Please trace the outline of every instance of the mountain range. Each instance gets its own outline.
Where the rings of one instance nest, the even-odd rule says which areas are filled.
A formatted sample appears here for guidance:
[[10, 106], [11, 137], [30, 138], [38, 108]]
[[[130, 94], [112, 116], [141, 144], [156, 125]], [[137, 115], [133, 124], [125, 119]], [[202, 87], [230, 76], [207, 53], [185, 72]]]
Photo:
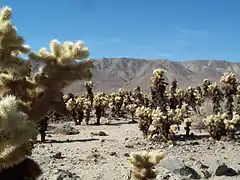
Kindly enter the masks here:
[[[167, 70], [166, 77], [168, 82], [171, 83], [173, 79], [177, 79], [179, 87], [185, 88], [189, 86], [194, 86], [201, 85], [203, 80], [207, 78], [212, 81], [219, 81], [220, 77], [226, 72], [235, 72], [238, 79], [240, 79], [240, 63], [236, 62], [232, 62], [223, 60], [202, 60], [180, 61], [170, 61], [166, 59], [148, 60], [144, 59], [128, 58], [103, 58], [101, 59], [94, 59], [93, 62], [94, 66], [93, 71], [93, 83], [95, 92], [112, 92], [116, 91], [120, 88], [130, 89], [134, 89], [138, 85], [140, 86], [142, 91], [149, 92], [149, 88], [151, 81], [152, 74], [154, 69], [158, 68], [162, 68]], [[83, 81], [76, 81], [71, 85], [63, 90], [66, 92], [71, 92], [78, 93], [86, 91], [83, 85]]]

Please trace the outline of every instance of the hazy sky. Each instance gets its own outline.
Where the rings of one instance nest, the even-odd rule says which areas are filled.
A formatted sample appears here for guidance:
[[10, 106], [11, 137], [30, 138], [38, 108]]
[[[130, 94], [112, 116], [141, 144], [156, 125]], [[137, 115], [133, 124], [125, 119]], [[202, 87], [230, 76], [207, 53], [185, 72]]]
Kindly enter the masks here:
[[38, 50], [41, 46], [48, 47], [49, 41], [56, 38], [62, 42], [66, 40], [74, 41], [77, 40], [84, 40], [85, 44], [89, 47], [92, 58], [113, 57], [128, 57], [154, 59], [161, 58], [167, 58], [171, 60], [217, 59], [231, 60], [236, 61], [240, 60], [240, 0], [1, 0], [1, 6], [10, 6], [13, 10], [13, 16], [12, 20], [18, 30], [20, 35], [24, 36], [26, 40], [26, 44], [30, 44], [33, 49]]

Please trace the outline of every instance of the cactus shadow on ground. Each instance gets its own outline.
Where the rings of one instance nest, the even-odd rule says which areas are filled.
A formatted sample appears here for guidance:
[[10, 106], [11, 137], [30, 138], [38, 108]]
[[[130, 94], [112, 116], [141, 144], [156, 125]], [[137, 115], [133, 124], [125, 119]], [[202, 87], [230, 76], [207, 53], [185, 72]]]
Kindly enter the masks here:
[[99, 139], [95, 138], [88, 138], [86, 139], [79, 139], [71, 140], [73, 139], [61, 140], [45, 140], [47, 141], [43, 143], [67, 143], [82, 142], [95, 141], [99, 141]]

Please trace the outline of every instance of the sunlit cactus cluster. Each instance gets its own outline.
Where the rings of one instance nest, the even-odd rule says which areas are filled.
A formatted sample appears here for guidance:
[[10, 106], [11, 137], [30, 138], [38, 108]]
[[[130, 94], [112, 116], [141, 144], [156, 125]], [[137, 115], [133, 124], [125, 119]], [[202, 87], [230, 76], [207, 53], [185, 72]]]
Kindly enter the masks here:
[[[221, 78], [219, 82], [211, 82], [207, 79], [204, 79], [202, 87], [198, 86], [197, 87], [179, 88], [176, 79], [174, 79], [169, 87], [166, 81], [166, 70], [160, 69], [155, 69], [151, 81], [150, 93], [141, 92], [140, 86], [138, 86], [132, 90], [128, 90], [120, 88], [117, 92], [113, 92], [108, 94], [102, 92], [94, 93], [92, 87], [93, 81], [85, 81], [85, 87], [90, 87], [93, 99], [93, 108], [90, 104], [89, 93], [88, 89], [86, 94], [76, 95], [65, 95], [63, 99], [67, 99], [68, 96], [75, 97], [66, 103], [68, 109], [68, 103], [73, 103], [73, 112], [82, 114], [79, 119], [82, 123], [82, 118], [86, 116], [86, 124], [93, 123], [100, 125], [101, 123], [100, 119], [103, 117], [115, 120], [129, 117], [132, 123], [138, 123], [138, 127], [145, 137], [152, 139], [163, 139], [167, 140], [176, 139], [177, 132], [182, 128], [185, 132], [186, 137], [191, 137], [194, 135], [191, 131], [191, 127], [194, 120], [194, 114], [201, 116], [206, 127], [210, 126], [205, 119], [213, 119], [224, 114], [225, 119], [229, 119], [230, 127], [232, 127], [231, 120], [234, 119], [235, 127], [240, 126], [237, 120], [237, 114], [239, 114], [240, 100], [240, 89], [234, 73], [225, 73]], [[208, 98], [213, 104], [212, 112], [213, 116], [205, 117], [200, 108]], [[77, 110], [76, 103], [80, 95], [89, 106]], [[234, 137], [234, 131], [232, 130], [231, 136]], [[209, 131], [215, 128], [208, 128]], [[221, 136], [222, 137], [224, 133], [220, 132]], [[90, 115], [95, 113], [95, 117]], [[215, 135], [217, 132], [213, 132]], [[225, 133], [226, 135], [231, 133]], [[216, 137], [214, 134], [212, 137]]]
[[211, 137], [217, 140], [220, 140], [222, 136], [229, 135], [230, 138], [233, 138], [234, 134], [235, 133], [237, 129], [237, 125], [239, 125], [240, 121], [240, 116], [234, 112], [232, 118], [233, 119], [228, 119], [228, 117], [227, 113], [220, 114], [220, 113], [216, 115], [211, 115], [204, 119], [203, 120], [204, 123], [208, 129], [209, 133], [210, 133]]

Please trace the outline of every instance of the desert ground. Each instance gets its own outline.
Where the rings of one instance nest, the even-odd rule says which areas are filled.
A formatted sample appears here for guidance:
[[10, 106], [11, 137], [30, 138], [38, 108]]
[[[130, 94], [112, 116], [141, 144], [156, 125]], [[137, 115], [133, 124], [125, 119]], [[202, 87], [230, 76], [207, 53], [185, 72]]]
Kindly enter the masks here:
[[[192, 132], [196, 135], [190, 139], [181, 138], [173, 143], [154, 142], [144, 139], [138, 128], [138, 124], [130, 124], [127, 119], [122, 119], [109, 121], [103, 118], [102, 125], [85, 125], [84, 121], [82, 125], [76, 126], [72, 122], [58, 123], [50, 124], [47, 136], [47, 142], [36, 144], [33, 153], [33, 159], [37, 161], [43, 170], [43, 174], [39, 180], [61, 180], [65, 179], [84, 180], [125, 180], [130, 179], [131, 173], [131, 165], [129, 159], [130, 152], [145, 150], [161, 150], [166, 154], [164, 158], [156, 167], [158, 175], [156, 179], [182, 180], [191, 179], [232, 180], [240, 180], [240, 158], [239, 154], [240, 150], [240, 141], [236, 140], [232, 141], [213, 141], [205, 130], [199, 128], [199, 124], [192, 125]], [[179, 134], [184, 133], [180, 131]]]

